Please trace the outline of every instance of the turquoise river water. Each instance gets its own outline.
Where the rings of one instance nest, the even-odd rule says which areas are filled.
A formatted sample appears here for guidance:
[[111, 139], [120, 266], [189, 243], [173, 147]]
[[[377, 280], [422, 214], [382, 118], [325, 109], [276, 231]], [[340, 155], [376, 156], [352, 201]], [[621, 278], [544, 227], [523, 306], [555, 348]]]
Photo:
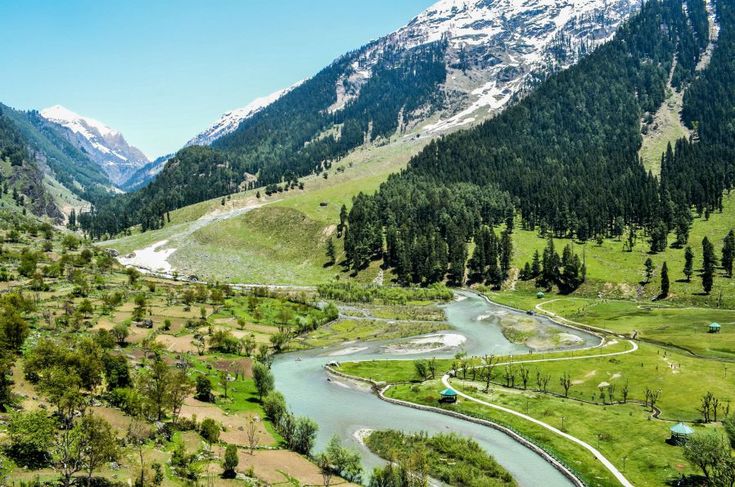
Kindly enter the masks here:
[[[356, 433], [362, 430], [395, 429], [412, 432], [424, 431], [430, 434], [453, 432], [471, 437], [512, 474], [522, 487], [542, 486], [551, 487], [571, 486], [571, 482], [540, 456], [500, 431], [451, 417], [383, 402], [365, 386], [354, 384], [349, 381], [329, 377], [323, 366], [330, 362], [382, 359], [414, 359], [422, 357], [448, 358], [463, 350], [469, 355], [500, 354], [526, 354], [530, 351], [526, 346], [511, 343], [502, 335], [499, 319], [529, 318], [525, 314], [496, 305], [473, 293], [458, 291], [456, 300], [444, 306], [450, 330], [427, 336], [386, 341], [352, 342], [329, 348], [286, 354], [278, 357], [273, 365], [277, 389], [283, 393], [290, 408], [295, 414], [310, 417], [320, 425], [315, 451], [322, 449], [332, 436], [337, 435], [344, 443], [360, 452], [366, 472], [385, 463], [359, 442]], [[600, 340], [597, 336], [561, 326], [543, 317], [536, 316], [540, 326], [562, 328], [562, 332], [578, 336], [576, 345], [566, 348], [579, 348], [597, 345]], [[447, 344], [443, 348], [427, 350], [420, 345], [426, 347], [441, 341]]]

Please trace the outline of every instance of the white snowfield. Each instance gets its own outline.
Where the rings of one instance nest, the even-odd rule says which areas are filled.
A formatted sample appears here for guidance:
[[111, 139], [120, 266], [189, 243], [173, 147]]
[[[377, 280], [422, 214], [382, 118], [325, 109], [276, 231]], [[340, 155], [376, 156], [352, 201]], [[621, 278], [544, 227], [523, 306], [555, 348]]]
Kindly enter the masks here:
[[[72, 111], [59, 104], [46, 108], [40, 111], [41, 116], [50, 121], [63, 125], [76, 133], [79, 133], [90, 139], [97, 135], [104, 136], [114, 136], [121, 133], [109, 127], [103, 123], [92, 118], [82, 116]], [[93, 134], [94, 130], [98, 134]]]
[[[577, 61], [576, 49], [583, 44], [595, 48], [611, 39], [620, 23], [641, 4], [638, 0], [498, 0], [491, 2], [479, 0], [441, 0], [426, 10], [393, 35], [411, 47], [446, 39], [454, 50], [481, 48], [500, 61], [496, 65], [484, 67], [482, 77], [487, 81], [468, 92], [468, 105], [458, 113], [426, 127], [430, 133], [442, 132], [471, 124], [499, 111], [528, 86], [534, 75], [553, 65], [552, 50], [565, 42], [572, 55], [566, 64], [555, 67], [561, 70]], [[605, 23], [598, 22], [600, 14], [606, 19]]]
[[167, 259], [177, 250], [174, 248], [164, 248], [168, 244], [168, 240], [162, 240], [142, 249], [137, 250], [129, 255], [118, 257], [118, 261], [124, 266], [129, 267], [129, 266], [147, 270], [154, 273], [162, 273], [167, 274], [172, 272], [172, 267]]

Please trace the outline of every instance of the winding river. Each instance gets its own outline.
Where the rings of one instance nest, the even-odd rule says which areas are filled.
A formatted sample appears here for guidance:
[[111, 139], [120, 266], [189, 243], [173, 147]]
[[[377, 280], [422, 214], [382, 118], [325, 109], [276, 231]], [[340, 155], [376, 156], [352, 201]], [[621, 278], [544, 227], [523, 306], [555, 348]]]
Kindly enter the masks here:
[[[539, 455], [497, 430], [436, 413], [426, 412], [384, 402], [374, 395], [367, 386], [356, 385], [349, 381], [328, 378], [324, 365], [332, 361], [348, 361], [382, 359], [413, 359], [421, 357], [448, 358], [463, 350], [470, 355], [497, 354], [524, 354], [529, 352], [527, 346], [510, 343], [501, 332], [500, 320], [528, 319], [528, 315], [496, 305], [473, 293], [459, 291], [456, 300], [444, 306], [451, 330], [426, 336], [386, 341], [352, 342], [329, 348], [286, 354], [278, 357], [273, 365], [277, 389], [283, 393], [289, 406], [295, 414], [310, 417], [320, 425], [315, 450], [321, 450], [333, 435], [337, 435], [343, 443], [361, 452], [363, 464], [367, 472], [385, 463], [358, 441], [356, 433], [365, 429], [395, 429], [413, 432], [424, 431], [430, 434], [453, 432], [473, 438], [502, 465], [509, 471], [521, 486], [528, 487], [541, 485], [552, 487], [574, 485]], [[536, 319], [542, 327], [562, 328], [563, 332], [575, 335], [579, 340], [572, 349], [599, 345], [599, 337], [562, 326], [538, 315]], [[415, 347], [420, 344], [435, 343], [443, 339], [446, 344], [443, 348], [426, 351]]]

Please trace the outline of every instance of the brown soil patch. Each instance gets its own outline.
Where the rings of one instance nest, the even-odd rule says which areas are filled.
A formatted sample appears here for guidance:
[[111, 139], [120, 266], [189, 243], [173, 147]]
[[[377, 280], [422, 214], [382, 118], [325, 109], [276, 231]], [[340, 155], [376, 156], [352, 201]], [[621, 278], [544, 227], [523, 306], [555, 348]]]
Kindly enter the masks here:
[[197, 353], [197, 348], [192, 343], [193, 339], [193, 335], [174, 336], [168, 335], [158, 335], [155, 342], [159, 343], [168, 351], [176, 353]]
[[[243, 446], [248, 444], [247, 435], [245, 431], [245, 427], [251, 415], [243, 412], [229, 415], [215, 405], [199, 401], [193, 398], [187, 398], [181, 412], [181, 417], [189, 418], [196, 416], [198, 423], [207, 418], [212, 419], [223, 425], [225, 429], [221, 434], [221, 440], [227, 443], [239, 445]], [[258, 436], [260, 445], [271, 445], [275, 442], [261, 421], [258, 425]]]
[[220, 360], [213, 363], [214, 366], [217, 370], [226, 372], [234, 375], [237, 373], [244, 374], [244, 378], [252, 378], [252, 360], [249, 358], [242, 358], [244, 359], [228, 360]]
[[95, 415], [101, 417], [111, 424], [111, 425], [121, 436], [125, 435], [132, 420], [133, 419], [127, 416], [120, 410], [108, 407], [92, 407], [91, 412]]
[[35, 410], [40, 408], [42, 404], [47, 407], [47, 404], [36, 390], [34, 385], [25, 379], [22, 365], [22, 361], [19, 360], [12, 369], [13, 387], [13, 392], [22, 396], [21, 406], [25, 410]]
[[272, 485], [282, 483], [287, 483], [288, 480], [284, 473], [299, 480], [302, 484], [311, 485], [323, 485], [323, 480], [319, 468], [315, 465], [296, 453], [287, 450], [255, 451], [253, 455], [248, 452], [240, 450], [239, 455], [239, 462], [238, 471], [244, 473], [251, 467], [258, 478]]

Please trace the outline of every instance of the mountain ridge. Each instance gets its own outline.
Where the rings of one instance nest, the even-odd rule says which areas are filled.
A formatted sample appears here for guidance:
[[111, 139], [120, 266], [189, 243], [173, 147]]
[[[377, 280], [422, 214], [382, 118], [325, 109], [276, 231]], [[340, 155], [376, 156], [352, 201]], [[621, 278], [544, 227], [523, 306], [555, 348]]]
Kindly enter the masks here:
[[129, 144], [121, 132], [106, 125], [98, 120], [80, 115], [61, 105], [56, 105], [40, 110], [40, 115], [48, 121], [66, 129], [65, 135], [68, 141], [85, 153], [105, 171], [114, 184], [120, 186], [136, 171], [150, 162], [145, 154], [139, 149]]

